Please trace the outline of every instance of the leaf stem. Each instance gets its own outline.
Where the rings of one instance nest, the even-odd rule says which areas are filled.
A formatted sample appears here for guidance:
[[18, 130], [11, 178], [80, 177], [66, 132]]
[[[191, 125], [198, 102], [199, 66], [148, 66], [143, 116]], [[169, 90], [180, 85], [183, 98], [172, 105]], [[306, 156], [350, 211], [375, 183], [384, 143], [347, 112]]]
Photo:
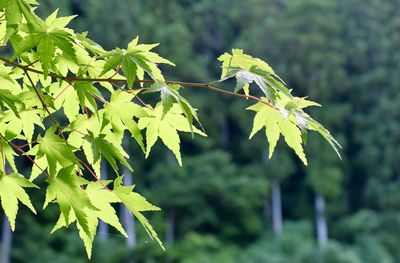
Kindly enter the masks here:
[[32, 79], [29, 74], [27, 69], [24, 69], [24, 71], [31, 85], [40, 101], [44, 110], [48, 113], [49, 117], [52, 119], [55, 124], [59, 125], [59, 123], [52, 114], [49, 110], [44, 100], [37, 89]]
[[[222, 93], [233, 96], [254, 100], [258, 102], [262, 103], [270, 107], [275, 108], [272, 104], [259, 98], [255, 96], [236, 93], [228, 91], [218, 88], [212, 86], [212, 85], [220, 83], [226, 80], [225, 79], [204, 83], [179, 81], [167, 80], [164, 82], [167, 84], [178, 84], [182, 86], [189, 87], [201, 87], [209, 89], [217, 92]], [[48, 76], [58, 79], [66, 81], [71, 84], [71, 82], [79, 81], [94, 82], [107, 82], [111, 84], [115, 87], [117, 82], [126, 82], [126, 78], [113, 78], [116, 74], [109, 78], [89, 78], [73, 76], [63, 76], [50, 72], [49, 72]], [[26, 65], [22, 65], [18, 63], [11, 61], [4, 57], [0, 56], [0, 60], [10, 65], [23, 69], [29, 78], [28, 72], [33, 72], [39, 74], [45, 74], [41, 71], [30, 67], [29, 68], [30, 64]], [[154, 83], [154, 80], [146, 79], [140, 80], [138, 79], [133, 82], [136, 83]], [[96, 99], [104, 103], [107, 102], [96, 97]], [[43, 100], [42, 105], [46, 106]], [[123, 90], [128, 91], [119, 87], [117, 87]]]
[[5, 138], [1, 133], [0, 136], [3, 140], [4, 140], [16, 150], [20, 152], [26, 157], [38, 168], [43, 172], [41, 173], [43, 173], [50, 178], [51, 178], [48, 173], [37, 164], [26, 152], [10, 141]]
[[89, 172], [103, 188], [110, 192], [112, 192], [112, 190], [107, 187], [99, 178], [91, 168], [84, 162], [80, 159], [78, 158], [79, 161]]
[[4, 160], [5, 156], [3, 151], [2, 140], [3, 140], [1, 137], [0, 143], [0, 147], [2, 162], [1, 164], [3, 169], [3, 175], [6, 175], [6, 169], [5, 158]]

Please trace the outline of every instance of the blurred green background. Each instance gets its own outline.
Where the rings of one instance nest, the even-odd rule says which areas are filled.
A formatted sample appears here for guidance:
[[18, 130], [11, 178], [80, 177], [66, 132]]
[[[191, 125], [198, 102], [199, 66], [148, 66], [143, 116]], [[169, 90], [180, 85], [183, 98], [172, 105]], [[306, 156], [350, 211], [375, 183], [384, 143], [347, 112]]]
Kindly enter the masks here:
[[[184, 167], [180, 169], [167, 149], [158, 143], [149, 159], [145, 160], [136, 146], [129, 150], [135, 173], [126, 177], [138, 185], [136, 189], [153, 203], [162, 208], [162, 212], [146, 214], [165, 243], [167, 251], [163, 252], [124, 209], [117, 209], [131, 238], [127, 240], [112, 229], [100, 224], [91, 262], [114, 263], [155, 262], [216, 263], [245, 262], [352, 262], [381, 263], [400, 262], [400, 2], [396, 0], [160, 0], [57, 0], [42, 1], [38, 11], [43, 17], [59, 7], [61, 15], [78, 14], [71, 26], [78, 31], [89, 31], [89, 36], [108, 49], [118, 46], [123, 47], [138, 34], [145, 43], [161, 43], [157, 51], [177, 64], [177, 68], [164, 68], [167, 79], [206, 82], [220, 78], [220, 67], [215, 58], [232, 48], [243, 48], [247, 53], [266, 60], [288, 84], [296, 96], [305, 96], [322, 103], [324, 107], [311, 113], [328, 128], [343, 146], [343, 161], [339, 160], [329, 145], [318, 137], [310, 135], [306, 149], [310, 165], [305, 168], [283, 143], [270, 161], [267, 157], [267, 143], [264, 135], [260, 134], [252, 141], [247, 140], [252, 124], [252, 113], [243, 110], [250, 102], [202, 90], [188, 88], [184, 94], [199, 111], [200, 118], [209, 137], [192, 140], [190, 135], [183, 138]], [[35, 216], [21, 208], [15, 233], [10, 234], [7, 221], [2, 220], [1, 263], [6, 263], [9, 254], [12, 263], [75, 262], [89, 262], [75, 227], [48, 235], [57, 217], [57, 211], [48, 209]], [[43, 202], [44, 196], [33, 192], [35, 203]]]

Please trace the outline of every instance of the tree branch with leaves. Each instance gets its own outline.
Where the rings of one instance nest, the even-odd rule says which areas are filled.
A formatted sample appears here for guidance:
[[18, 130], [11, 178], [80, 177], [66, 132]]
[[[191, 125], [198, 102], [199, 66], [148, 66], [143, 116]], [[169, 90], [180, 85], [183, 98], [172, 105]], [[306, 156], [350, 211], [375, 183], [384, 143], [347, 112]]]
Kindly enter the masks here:
[[[338, 154], [340, 145], [324, 127], [302, 110], [307, 107], [320, 105], [307, 99], [293, 96], [285, 83], [265, 61], [244, 54], [242, 50], [235, 49], [218, 57], [223, 66], [220, 80], [207, 83], [195, 83], [166, 80], [159, 67], [160, 64], [175, 65], [152, 50], [159, 44], [140, 44], [138, 37], [134, 38], [125, 49], [119, 47], [107, 52], [98, 44], [88, 38], [86, 33], [77, 33], [66, 26], [76, 16], [58, 17], [57, 10], [44, 20], [34, 14], [38, 3], [34, 0], [0, 0], [0, 33], [2, 46], [11, 46], [14, 53], [11, 57], [0, 56], [0, 156], [1, 160], [0, 193], [1, 204], [14, 230], [19, 201], [36, 213], [25, 188], [38, 188], [33, 182], [43, 175], [47, 183], [44, 207], [57, 203], [61, 212], [53, 231], [75, 223], [90, 258], [94, 238], [99, 218], [127, 236], [113, 208], [113, 203], [123, 203], [163, 249], [162, 243], [142, 212], [161, 210], [134, 191], [134, 186], [122, 186], [119, 164], [133, 170], [128, 161], [129, 156], [123, 148], [122, 142], [126, 132], [130, 134], [132, 143], [138, 144], [147, 158], [158, 139], [175, 155], [179, 165], [183, 165], [180, 150], [180, 132], [206, 136], [196, 110], [179, 92], [184, 88], [201, 88], [255, 102], [249, 109], [256, 112], [250, 138], [264, 127], [269, 146], [270, 159], [281, 134], [287, 144], [307, 166], [307, 161], [303, 148], [309, 130], [317, 132], [327, 140]], [[14, 159], [19, 155], [24, 155], [32, 164], [31, 175], [21, 175]], [[107, 161], [115, 172], [115, 180], [102, 180], [100, 166], [102, 160]], [[216, 86], [234, 77], [237, 83], [233, 92]], [[158, 92], [160, 99], [153, 105], [146, 103], [140, 96]], [[253, 83], [264, 96], [258, 97], [253, 90]], [[6, 164], [12, 168], [12, 173], [6, 173]]]

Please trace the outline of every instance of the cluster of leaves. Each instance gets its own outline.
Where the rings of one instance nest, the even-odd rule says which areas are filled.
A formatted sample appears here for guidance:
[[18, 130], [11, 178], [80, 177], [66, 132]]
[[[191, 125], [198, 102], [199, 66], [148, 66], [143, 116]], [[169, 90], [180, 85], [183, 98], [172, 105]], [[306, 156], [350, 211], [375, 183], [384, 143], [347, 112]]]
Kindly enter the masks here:
[[[116, 48], [108, 52], [87, 37], [85, 33], [77, 33], [66, 26], [75, 16], [57, 17], [57, 10], [44, 20], [33, 13], [38, 3], [33, 0], [0, 0], [0, 24], [1, 46], [11, 45], [14, 52], [11, 58], [0, 57], [0, 147], [0, 196], [2, 206], [14, 230], [19, 201], [36, 212], [24, 188], [37, 186], [32, 182], [42, 177], [47, 181], [45, 208], [52, 203], [59, 204], [60, 216], [53, 230], [54, 232], [75, 222], [89, 257], [99, 218], [126, 235], [113, 207], [113, 203], [123, 203], [141, 223], [150, 235], [163, 247], [155, 232], [141, 212], [160, 210], [133, 190], [135, 186], [123, 186], [119, 170], [119, 164], [133, 170], [128, 161], [124, 136], [126, 130], [147, 156], [158, 139], [175, 155], [178, 162], [182, 166], [179, 131], [205, 136], [195, 109], [179, 94], [182, 87], [198, 86], [257, 101], [249, 109], [257, 112], [251, 136], [265, 126], [271, 156], [281, 133], [287, 143], [305, 164], [307, 163], [303, 150], [307, 130], [317, 131], [337, 150], [338, 144], [326, 129], [303, 111], [305, 107], [319, 105], [304, 98], [293, 97], [285, 84], [265, 62], [245, 54], [240, 50], [233, 50], [232, 54], [225, 53], [219, 59], [222, 63], [222, 76], [218, 83], [234, 77], [238, 80], [235, 93], [213, 87], [211, 83], [190, 83], [166, 81], [159, 67], [161, 63], [171, 65], [175, 64], [151, 51], [158, 44], [139, 44], [138, 37], [131, 41], [126, 49]], [[25, 156], [32, 162], [32, 169], [29, 179], [19, 173], [15, 160], [17, 154]], [[107, 187], [112, 181], [102, 181], [100, 167], [101, 161], [107, 161], [116, 173], [112, 188]], [[160, 101], [154, 105], [147, 104], [139, 96], [146, 93], [160, 93]], [[261, 98], [250, 95], [249, 85], [254, 82], [266, 96]], [[245, 95], [238, 93], [243, 88]]]

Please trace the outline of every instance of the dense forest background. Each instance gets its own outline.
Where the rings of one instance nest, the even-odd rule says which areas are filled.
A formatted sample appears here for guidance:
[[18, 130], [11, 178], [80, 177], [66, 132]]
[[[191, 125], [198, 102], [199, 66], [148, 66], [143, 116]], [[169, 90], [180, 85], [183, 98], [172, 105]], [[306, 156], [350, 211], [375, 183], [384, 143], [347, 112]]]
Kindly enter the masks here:
[[[168, 248], [164, 253], [124, 209], [118, 209], [130, 236], [128, 240], [103, 224], [99, 228], [91, 262], [113, 263], [118, 262], [219, 262], [362, 262], [381, 263], [400, 262], [400, 98], [400, 2], [396, 0], [191, 0], [147, 1], [111, 0], [48, 0], [42, 2], [38, 10], [44, 17], [59, 6], [61, 15], [78, 14], [72, 25], [77, 31], [89, 31], [89, 36], [107, 48], [126, 45], [137, 34], [143, 43], [161, 43], [158, 53], [176, 63], [177, 68], [164, 68], [168, 79], [206, 82], [219, 78], [220, 70], [216, 57], [232, 48], [244, 48], [248, 54], [267, 60], [298, 96], [308, 96], [324, 105], [312, 114], [331, 131], [343, 146], [343, 161], [339, 160], [329, 145], [311, 134], [306, 147], [310, 165], [305, 168], [285, 145], [281, 145], [271, 160], [267, 158], [267, 144], [260, 134], [253, 140], [247, 141], [252, 125], [252, 113], [239, 110], [249, 104], [245, 101], [198, 89], [188, 89], [185, 94], [199, 111], [200, 118], [209, 137], [192, 140], [189, 134], [183, 141], [184, 165], [181, 169], [170, 154], [159, 144], [147, 161], [136, 147], [129, 150], [136, 170], [124, 178], [138, 184], [137, 189], [153, 203], [162, 207], [162, 212], [147, 214]], [[49, 235], [57, 214], [50, 209], [33, 216], [23, 209], [15, 233], [11, 234], [6, 219], [2, 220], [2, 238], [1, 263], [6, 263], [9, 256], [14, 263], [71, 262], [87, 262], [83, 246], [74, 227]], [[44, 200], [38, 193], [34, 198]]]

